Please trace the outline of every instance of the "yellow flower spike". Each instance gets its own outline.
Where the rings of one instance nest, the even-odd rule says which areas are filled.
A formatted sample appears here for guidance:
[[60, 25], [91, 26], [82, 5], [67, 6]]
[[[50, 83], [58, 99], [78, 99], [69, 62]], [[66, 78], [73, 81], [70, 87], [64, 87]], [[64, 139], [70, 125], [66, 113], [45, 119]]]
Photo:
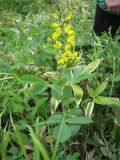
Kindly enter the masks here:
[[64, 60], [62, 59], [61, 59], [56, 63], [60, 64], [64, 64]]
[[73, 30], [69, 30], [71, 31], [68, 31], [68, 35], [75, 35], [75, 32]]
[[67, 61], [67, 57], [65, 57], [61, 59], [64, 60], [64, 63], [68, 62]]
[[62, 54], [61, 55], [62, 60], [63, 59], [66, 58], [66, 54], [64, 53]]
[[65, 25], [64, 29], [65, 33], [68, 33], [71, 29], [72, 28], [71, 24], [67, 24], [69, 25]]
[[59, 27], [55, 29], [56, 34], [57, 32], [58, 38], [61, 34], [61, 28]]
[[75, 36], [74, 35], [70, 35], [67, 39], [67, 42], [71, 44], [74, 44], [75, 40]]
[[58, 35], [55, 31], [52, 35], [52, 39], [55, 40], [57, 40], [59, 36]]
[[53, 22], [52, 25], [53, 28], [59, 27], [61, 25], [55, 22]]
[[56, 31], [52, 34], [52, 39], [55, 40], [57, 40], [61, 34], [61, 29], [62, 28], [58, 27], [54, 30]]
[[80, 57], [76, 57], [75, 61], [76, 59], [76, 62], [79, 62], [81, 58]]
[[66, 17], [66, 21], [68, 21], [72, 19], [72, 14], [71, 14]]
[[59, 16], [55, 13], [54, 13], [51, 15], [55, 18], [59, 18]]
[[65, 51], [69, 50], [71, 47], [71, 45], [69, 44], [65, 46]]
[[68, 56], [68, 52], [70, 51], [65, 51], [64, 54], [66, 56]]
[[71, 58], [72, 58], [73, 55], [71, 51], [68, 51], [67, 54], [68, 57]]
[[56, 41], [56, 44], [52, 46], [57, 49], [61, 48], [62, 44], [60, 41]]
[[74, 52], [73, 57], [76, 58], [78, 57], [78, 52]]

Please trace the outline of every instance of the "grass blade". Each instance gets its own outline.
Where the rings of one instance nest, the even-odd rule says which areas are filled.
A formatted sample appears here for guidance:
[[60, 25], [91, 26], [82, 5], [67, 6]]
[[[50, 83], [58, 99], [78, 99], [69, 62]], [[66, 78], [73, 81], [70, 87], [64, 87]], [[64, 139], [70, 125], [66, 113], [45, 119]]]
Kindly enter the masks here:
[[35, 146], [36, 144], [38, 146], [39, 150], [41, 153], [44, 159], [45, 160], [50, 160], [50, 159], [47, 152], [43, 146], [37, 138], [33, 130], [29, 125], [28, 128], [30, 132], [30, 134], [33, 140]]

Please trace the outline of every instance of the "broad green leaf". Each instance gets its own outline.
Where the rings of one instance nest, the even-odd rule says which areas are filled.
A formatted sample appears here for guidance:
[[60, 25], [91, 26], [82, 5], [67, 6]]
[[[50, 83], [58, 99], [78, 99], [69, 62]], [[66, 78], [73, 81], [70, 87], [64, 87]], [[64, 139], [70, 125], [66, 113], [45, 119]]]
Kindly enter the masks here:
[[81, 117], [76, 117], [65, 119], [66, 124], [67, 123], [80, 125], [84, 124], [88, 124], [93, 122], [92, 119], [91, 119], [87, 117], [79, 116]]
[[70, 127], [72, 132], [72, 136], [73, 136], [77, 135], [80, 129], [80, 125], [75, 125], [71, 124], [73, 125], [69, 124], [68, 126]]
[[79, 115], [83, 114], [81, 109], [79, 108], [74, 108], [70, 110], [68, 110], [67, 114], [71, 116], [75, 115]]
[[[63, 123], [63, 125], [61, 135], [59, 140], [62, 144], [63, 143], [70, 138], [71, 134], [71, 128], [65, 123]], [[57, 139], [61, 125], [59, 125], [57, 126], [53, 129], [53, 136]]]
[[45, 76], [53, 79], [56, 80], [58, 79], [58, 73], [56, 72], [47, 72], [43, 75]]
[[44, 81], [42, 79], [37, 76], [33, 75], [27, 75], [27, 74], [23, 76], [19, 79], [24, 82], [31, 83], [41, 82], [41, 80]]
[[113, 78], [113, 75], [110, 75], [109, 77], [109, 81], [119, 82], [120, 80], [120, 75], [118, 75]]
[[55, 114], [49, 117], [48, 120], [49, 121], [55, 121], [59, 120], [62, 121], [63, 117], [63, 115], [61, 114], [57, 114], [59, 113]]
[[80, 74], [77, 78], [72, 80], [72, 84], [79, 83], [81, 81], [83, 81], [89, 78], [94, 76], [96, 74], [92, 73], [84, 72]]
[[78, 107], [81, 101], [83, 96], [83, 91], [81, 87], [75, 84], [73, 85], [72, 86], [74, 95], [75, 101], [77, 105]]
[[82, 72], [86, 72], [90, 73], [94, 71], [98, 66], [100, 63], [100, 59], [97, 60], [92, 62], [86, 66], [84, 67], [84, 71]]
[[78, 66], [80, 67], [76, 67], [73, 72], [73, 81], [77, 80], [82, 72], [84, 68], [83, 66]]
[[71, 69], [67, 69], [67, 70], [64, 71], [64, 69], [61, 75], [61, 79], [64, 80], [66, 80], [67, 84], [71, 84], [73, 79], [73, 74]]
[[89, 117], [90, 119], [94, 108], [94, 100], [93, 102], [89, 102], [86, 109], [85, 110], [85, 116]]
[[49, 125], [60, 124], [62, 122], [63, 116], [62, 114], [55, 114], [51, 116], [50, 116], [47, 121], [40, 122], [40, 126], [48, 124], [46, 125]]
[[62, 86], [56, 84], [52, 84], [54, 85], [51, 85], [51, 91], [52, 97], [53, 97], [58, 100], [62, 100], [61, 99], [63, 95], [63, 90]]
[[105, 89], [106, 88], [108, 83], [108, 79], [107, 79], [99, 85], [95, 90], [93, 93], [94, 97], [96, 97], [100, 95]]
[[60, 102], [60, 100], [57, 100], [53, 97], [52, 96], [50, 103], [51, 115], [52, 113], [53, 115], [56, 110]]
[[41, 94], [43, 92], [48, 89], [48, 84], [44, 81], [39, 82], [41, 83], [34, 83], [32, 86], [31, 91], [31, 95]]
[[100, 105], [108, 106], [114, 109], [116, 109], [120, 111], [120, 101], [118, 99], [109, 97], [97, 96], [99, 97], [94, 98], [94, 102]]
[[34, 145], [36, 145], [39, 149], [39, 150], [42, 155], [44, 160], [50, 160], [49, 156], [46, 149], [44, 148], [42, 144], [38, 139], [35, 134], [33, 130], [30, 126], [28, 126], [29, 132], [30, 130], [30, 135], [32, 138]]
[[69, 101], [69, 99], [73, 96], [72, 93], [72, 87], [68, 86], [65, 86], [63, 90], [63, 95], [62, 100], [65, 101]]
[[92, 89], [94, 88], [92, 88], [88, 86], [87, 85], [87, 90], [90, 97], [93, 97], [94, 90]]

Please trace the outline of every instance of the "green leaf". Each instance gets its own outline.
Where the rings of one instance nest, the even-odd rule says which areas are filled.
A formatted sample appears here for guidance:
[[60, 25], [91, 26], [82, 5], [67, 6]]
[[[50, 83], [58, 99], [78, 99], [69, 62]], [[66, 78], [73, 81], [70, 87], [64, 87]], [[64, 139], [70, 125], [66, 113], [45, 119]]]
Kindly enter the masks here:
[[45, 76], [53, 79], [56, 80], [58, 79], [58, 73], [56, 72], [47, 72], [43, 75]]
[[73, 136], [77, 135], [80, 129], [80, 125], [73, 125], [69, 124], [69, 128], [70, 127], [72, 132], [72, 136]]
[[109, 77], [109, 81], [119, 82], [120, 80], [120, 75], [118, 75], [113, 78], [113, 75], [112, 75], [110, 76]]
[[94, 91], [91, 87], [87, 86], [87, 90], [90, 97], [94, 97], [93, 96]]
[[29, 158], [27, 154], [26, 149], [24, 146], [23, 139], [21, 136], [20, 132], [17, 128], [13, 122], [13, 120], [11, 114], [10, 115], [10, 119], [12, 126], [14, 130], [14, 135], [17, 139], [17, 143], [20, 145], [22, 152], [22, 153], [24, 156], [26, 160], [29, 160]]
[[60, 124], [63, 118], [63, 115], [59, 114], [55, 114], [51, 116], [50, 116], [47, 121], [40, 122], [40, 126], [45, 125], [49, 125]]
[[[40, 154], [38, 146], [35, 144], [34, 145], [34, 153], [33, 151], [34, 155], [33, 157], [35, 157], [33, 159], [39, 160], [40, 158]], [[38, 139], [39, 137], [40, 131], [39, 118], [37, 118], [35, 124], [35, 134]]]
[[108, 79], [107, 79], [99, 85], [95, 90], [93, 93], [94, 97], [96, 97], [100, 95], [105, 89], [106, 88], [108, 83]]
[[60, 102], [60, 100], [56, 100], [53, 96], [50, 101], [51, 114], [54, 114]]
[[85, 116], [89, 117], [90, 119], [94, 108], [94, 101], [91, 102], [89, 102], [86, 109], [85, 110]]
[[82, 72], [86, 72], [90, 73], [94, 71], [98, 66], [100, 63], [100, 59], [97, 60], [92, 62], [86, 66], [84, 67], [84, 71]]
[[75, 160], [79, 159], [80, 153], [79, 152], [75, 152], [73, 155], [72, 154], [68, 160]]
[[81, 73], [77, 78], [72, 80], [72, 84], [76, 83], [80, 83], [78, 82], [83, 81], [95, 75], [96, 74], [92, 73], [84, 72], [86, 73]]
[[2, 157], [0, 157], [4, 160], [8, 159], [7, 158], [7, 148], [9, 143], [11, 139], [10, 138], [10, 133], [5, 131], [4, 134], [2, 141], [2, 143], [1, 148], [2, 146], [1, 151]]
[[73, 85], [72, 85], [74, 96], [77, 106], [79, 106], [80, 103], [82, 99], [83, 95], [83, 91], [81, 87], [75, 84]]
[[[59, 141], [59, 142], [63, 143], [70, 138], [71, 134], [71, 128], [65, 123], [63, 123], [63, 125], [61, 135]], [[57, 139], [61, 125], [59, 125], [57, 126], [53, 129], [53, 136]]]
[[52, 84], [54, 85], [51, 85], [51, 93], [54, 98], [58, 100], [61, 100], [63, 93], [63, 91], [62, 86], [56, 84]]
[[40, 83], [34, 83], [32, 86], [31, 91], [31, 95], [41, 94], [43, 92], [48, 89], [49, 86], [48, 85], [45, 81], [41, 81]]
[[72, 93], [72, 88], [69, 86], [65, 86], [63, 90], [63, 98], [62, 96], [63, 101], [69, 101], [69, 99], [73, 96]]
[[120, 111], [120, 101], [118, 99], [109, 97], [97, 96], [99, 97], [94, 98], [94, 102], [100, 105], [107, 106], [112, 107], [110, 108], [116, 109]]
[[57, 153], [59, 148], [59, 144], [62, 132], [63, 127], [66, 114], [66, 111], [65, 113], [62, 120], [59, 131], [57, 138], [57, 140], [55, 144], [55, 148], [54, 146], [52, 157], [51, 160], [55, 160], [56, 158]]
[[64, 69], [61, 75], [61, 79], [67, 81], [65, 82], [71, 84], [73, 79], [73, 75], [72, 70], [68, 69], [65, 70]]
[[24, 82], [31, 83], [41, 82], [42, 78], [41, 80], [38, 76], [32, 75], [27, 75], [27, 74], [23, 76], [19, 79]]
[[68, 110], [67, 114], [71, 116], [75, 115], [73, 116], [78, 115], [79, 115], [83, 114], [81, 109], [79, 108], [74, 108], [70, 110]]
[[44, 160], [50, 160], [49, 156], [46, 150], [36, 136], [33, 130], [30, 126], [28, 126], [29, 132], [30, 130], [30, 135], [32, 138], [34, 145], [36, 145], [39, 149], [39, 150], [42, 155]]
[[73, 72], [73, 81], [77, 80], [82, 72], [84, 68], [83, 66], [78, 66], [80, 67], [76, 67]]
[[88, 124], [93, 122], [91, 118], [90, 120], [90, 118], [81, 116], [82, 117], [76, 117], [65, 119], [66, 124], [67, 123], [80, 125], [83, 124]]

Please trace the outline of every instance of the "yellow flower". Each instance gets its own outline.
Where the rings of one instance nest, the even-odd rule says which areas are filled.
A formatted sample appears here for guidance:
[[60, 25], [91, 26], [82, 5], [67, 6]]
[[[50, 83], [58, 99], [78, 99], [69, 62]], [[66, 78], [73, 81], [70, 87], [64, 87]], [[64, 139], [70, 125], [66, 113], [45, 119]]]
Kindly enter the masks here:
[[76, 57], [76, 62], [79, 62], [81, 58], [80, 57]]
[[58, 35], [55, 31], [52, 35], [52, 39], [55, 40], [57, 40], [59, 36]]
[[73, 54], [73, 58], [77, 58], [78, 56], [78, 52], [74, 52]]
[[55, 28], [60, 26], [58, 23], [54, 22], [52, 23], [52, 27], [54, 27]]
[[57, 32], [58, 38], [61, 34], [61, 28], [59, 27], [55, 29], [56, 34]]
[[67, 42], [71, 44], [74, 44], [75, 42], [75, 36], [74, 35], [70, 35], [67, 39]]
[[61, 59], [56, 63], [60, 64], [64, 64], [64, 60], [62, 59]]
[[61, 48], [62, 44], [60, 41], [56, 41], [56, 44], [52, 46], [57, 49], [60, 48]]
[[69, 30], [68, 33], [68, 35], [75, 35], [75, 32], [73, 30]]
[[64, 29], [65, 33], [68, 33], [71, 29], [72, 28], [71, 24], [67, 24], [69, 25], [65, 25]]
[[55, 18], [59, 18], [59, 16], [55, 13], [54, 13], [51, 15]]
[[71, 47], [70, 43], [69, 45], [68, 43], [65, 47], [65, 51], [70, 49]]
[[61, 55], [62, 60], [63, 59], [66, 58], [66, 54], [64, 53], [62, 54]]
[[55, 40], [57, 40], [61, 34], [61, 29], [62, 28], [58, 27], [54, 30], [56, 31], [52, 34], [52, 39]]
[[67, 61], [67, 57], [65, 57], [61, 59], [65, 60], [64, 61], [65, 64]]
[[71, 51], [67, 51], [67, 56], [70, 58], [72, 58], [73, 55]]
[[72, 19], [72, 15], [71, 14], [66, 17], [66, 21], [68, 21]]

